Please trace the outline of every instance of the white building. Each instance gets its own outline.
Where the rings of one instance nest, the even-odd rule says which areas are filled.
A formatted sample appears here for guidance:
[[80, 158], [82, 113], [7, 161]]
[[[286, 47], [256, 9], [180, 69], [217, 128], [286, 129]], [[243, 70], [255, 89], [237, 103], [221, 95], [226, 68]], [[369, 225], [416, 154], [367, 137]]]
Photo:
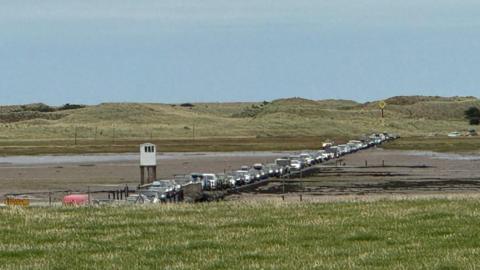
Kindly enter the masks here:
[[155, 166], [157, 165], [156, 156], [156, 146], [153, 144], [149, 143], [145, 143], [145, 144], [140, 145], [140, 166]]
[[[142, 185], [147, 183], [151, 183], [156, 180], [156, 173], [157, 165], [156, 154], [156, 150], [157, 150], [155, 145], [150, 143], [147, 143], [140, 145], [140, 184]], [[145, 169], [147, 173], [147, 179], [145, 179]]]

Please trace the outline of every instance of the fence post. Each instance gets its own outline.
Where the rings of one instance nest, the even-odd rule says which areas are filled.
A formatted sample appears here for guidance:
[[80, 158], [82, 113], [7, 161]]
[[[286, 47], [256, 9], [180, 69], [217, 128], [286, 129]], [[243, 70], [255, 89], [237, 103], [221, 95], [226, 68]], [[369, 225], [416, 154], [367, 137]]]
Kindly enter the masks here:
[[77, 126], [75, 126], [74, 129], [74, 145], [77, 145]]
[[90, 186], [88, 186], [88, 203], [90, 206], [91, 202], [91, 197], [90, 190]]

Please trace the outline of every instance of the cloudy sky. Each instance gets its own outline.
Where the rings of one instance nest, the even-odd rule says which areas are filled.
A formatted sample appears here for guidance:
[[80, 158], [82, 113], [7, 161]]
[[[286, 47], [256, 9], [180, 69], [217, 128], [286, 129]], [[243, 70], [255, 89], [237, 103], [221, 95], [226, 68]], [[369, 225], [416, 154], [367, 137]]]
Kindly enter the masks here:
[[116, 102], [256, 101], [296, 96], [314, 99], [341, 98], [363, 101], [398, 95], [469, 95], [480, 96], [480, 1], [414, 0], [395, 1], [381, 0], [271, 0], [267, 1], [195, 0], [110, 0], [106, 1], [0, 0], [0, 104], [43, 102], [50, 104]]

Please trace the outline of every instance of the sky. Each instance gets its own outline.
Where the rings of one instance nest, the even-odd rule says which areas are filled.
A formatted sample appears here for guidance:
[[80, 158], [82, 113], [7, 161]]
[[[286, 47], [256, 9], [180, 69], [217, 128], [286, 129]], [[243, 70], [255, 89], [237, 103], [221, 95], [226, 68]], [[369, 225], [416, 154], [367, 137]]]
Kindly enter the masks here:
[[480, 1], [426, 0], [245, 0], [81, 0], [76, 1], [54, 0], [0, 0], [0, 104], [19, 104], [41, 102], [53, 105], [68, 103], [97, 104], [103, 102], [157, 102], [164, 103], [197, 102], [258, 101], [297, 96], [312, 99], [340, 98], [361, 101], [376, 100], [398, 95], [480, 96], [480, 6]]

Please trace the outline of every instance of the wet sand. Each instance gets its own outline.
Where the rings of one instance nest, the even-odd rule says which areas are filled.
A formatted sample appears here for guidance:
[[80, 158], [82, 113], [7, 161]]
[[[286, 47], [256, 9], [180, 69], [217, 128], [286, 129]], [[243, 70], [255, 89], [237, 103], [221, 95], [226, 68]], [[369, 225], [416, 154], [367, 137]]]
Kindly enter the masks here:
[[[342, 166], [327, 165], [322, 167], [320, 173], [310, 178], [292, 179], [287, 183], [286, 192], [294, 197], [302, 193], [305, 198], [316, 198], [370, 196], [380, 197], [394, 195], [402, 196], [434, 194], [473, 194], [480, 193], [480, 155], [443, 154], [430, 152], [391, 150], [384, 150], [380, 148], [373, 148], [346, 156], [340, 159]], [[104, 155], [13, 157], [0, 157], [0, 196], [9, 193], [20, 193], [70, 189], [74, 190], [99, 189], [106, 185], [128, 185], [134, 187], [139, 183], [139, 163], [137, 154], [106, 154]], [[292, 152], [229, 152], [225, 153], [165, 153], [158, 156], [158, 178], [169, 178], [177, 174], [185, 174], [193, 172], [210, 172], [217, 173], [236, 169], [243, 165], [249, 165], [260, 162], [265, 163], [271, 162], [276, 158], [286, 155]], [[236, 199], [253, 198], [276, 198], [283, 192], [282, 181], [274, 180], [267, 185], [260, 187], [251, 192], [232, 197]], [[369, 166], [365, 168], [365, 160]]]
[[[101, 155], [39, 156], [17, 156], [0, 158], [0, 196], [10, 193], [21, 193], [72, 189], [73, 190], [101, 189], [108, 185], [128, 185], [134, 187], [138, 185], [140, 175], [138, 154], [105, 154]], [[187, 174], [193, 172], [208, 172], [217, 173], [237, 169], [241, 166], [261, 162], [271, 162], [278, 157], [289, 154], [285, 152], [227, 152], [225, 153], [164, 153], [157, 155], [158, 163], [157, 174], [159, 178], [170, 178], [177, 174]]]
[[[335, 196], [360, 196], [407, 195], [464, 194], [480, 194], [480, 155], [466, 155], [411, 151], [369, 149], [341, 158], [341, 166], [323, 166], [318, 174], [308, 178], [287, 180], [285, 186], [286, 194], [322, 197]], [[283, 194], [283, 181], [277, 180], [255, 190], [256, 194], [266, 196]]]

